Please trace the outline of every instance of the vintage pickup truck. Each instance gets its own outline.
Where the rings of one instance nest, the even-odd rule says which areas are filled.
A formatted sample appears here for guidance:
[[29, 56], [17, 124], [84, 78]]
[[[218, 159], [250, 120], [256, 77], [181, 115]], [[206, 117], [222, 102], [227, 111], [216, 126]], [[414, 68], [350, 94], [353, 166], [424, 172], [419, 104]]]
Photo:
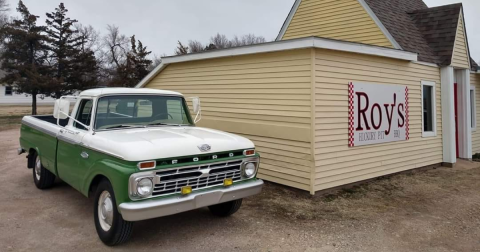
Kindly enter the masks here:
[[[200, 100], [194, 97], [192, 103], [196, 119], [192, 119], [185, 99], [181, 93], [147, 89], [104, 88], [84, 91], [77, 97], [63, 97], [56, 101], [53, 116], [25, 116], [22, 121], [19, 154], [27, 153], [28, 168], [32, 168], [34, 184], [40, 189], [50, 188], [58, 177], [86, 196], [94, 199], [94, 219], [97, 232], [101, 240], [107, 245], [113, 246], [127, 241], [131, 235], [133, 222], [170, 215], [207, 206], [215, 216], [229, 216], [240, 208], [243, 198], [260, 193], [264, 182], [256, 177], [260, 159], [251, 141], [243, 137], [215, 130], [196, 127], [195, 122], [201, 117]], [[70, 115], [70, 103], [72, 99], [77, 101]]]

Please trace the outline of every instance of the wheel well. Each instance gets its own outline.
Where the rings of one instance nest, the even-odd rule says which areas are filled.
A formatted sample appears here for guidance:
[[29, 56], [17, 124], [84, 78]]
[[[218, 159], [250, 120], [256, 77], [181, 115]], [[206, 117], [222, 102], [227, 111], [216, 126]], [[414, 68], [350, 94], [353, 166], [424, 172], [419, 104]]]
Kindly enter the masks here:
[[30, 150], [29, 148], [27, 159], [28, 157], [27, 162], [27, 167], [30, 168], [34, 168], [35, 164], [35, 162], [34, 158], [36, 151], [35, 149], [31, 148]]
[[94, 177], [94, 178], [90, 184], [89, 190], [88, 193], [89, 199], [92, 196], [96, 189], [98, 185], [102, 180], [107, 180], [108, 182], [108, 178], [102, 175], [98, 175]]

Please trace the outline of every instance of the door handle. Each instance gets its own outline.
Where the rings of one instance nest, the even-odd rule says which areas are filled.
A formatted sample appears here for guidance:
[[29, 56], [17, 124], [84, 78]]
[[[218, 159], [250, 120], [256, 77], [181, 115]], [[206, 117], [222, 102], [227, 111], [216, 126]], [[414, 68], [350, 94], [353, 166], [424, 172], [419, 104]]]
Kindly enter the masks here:
[[83, 151], [81, 154], [81, 157], [85, 159], [88, 159], [89, 155], [87, 152]]

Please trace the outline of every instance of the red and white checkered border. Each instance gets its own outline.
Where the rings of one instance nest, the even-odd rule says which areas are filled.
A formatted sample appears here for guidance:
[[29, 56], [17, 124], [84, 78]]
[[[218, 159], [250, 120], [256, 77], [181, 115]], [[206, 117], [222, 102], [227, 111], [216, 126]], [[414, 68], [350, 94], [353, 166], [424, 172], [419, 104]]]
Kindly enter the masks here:
[[407, 86], [405, 89], [405, 106], [406, 128], [406, 140], [409, 140], [409, 91]]
[[348, 145], [349, 147], [353, 147], [355, 146], [354, 141], [355, 140], [354, 137], [354, 86], [352, 82], [350, 82], [349, 85], [348, 89], [349, 95], [349, 141]]

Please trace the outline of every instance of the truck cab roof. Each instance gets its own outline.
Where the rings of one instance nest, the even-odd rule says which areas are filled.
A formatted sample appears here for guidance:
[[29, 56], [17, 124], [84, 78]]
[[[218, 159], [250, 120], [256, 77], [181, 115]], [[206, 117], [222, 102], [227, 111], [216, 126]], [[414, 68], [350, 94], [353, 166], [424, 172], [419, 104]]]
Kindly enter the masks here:
[[81, 92], [79, 96], [99, 97], [99, 96], [112, 94], [110, 95], [119, 94], [149, 94], [168, 95], [183, 96], [182, 94], [177, 92], [171, 91], [153, 89], [141, 88], [142, 89], [134, 88], [98, 88], [96, 89], [92, 89]]

